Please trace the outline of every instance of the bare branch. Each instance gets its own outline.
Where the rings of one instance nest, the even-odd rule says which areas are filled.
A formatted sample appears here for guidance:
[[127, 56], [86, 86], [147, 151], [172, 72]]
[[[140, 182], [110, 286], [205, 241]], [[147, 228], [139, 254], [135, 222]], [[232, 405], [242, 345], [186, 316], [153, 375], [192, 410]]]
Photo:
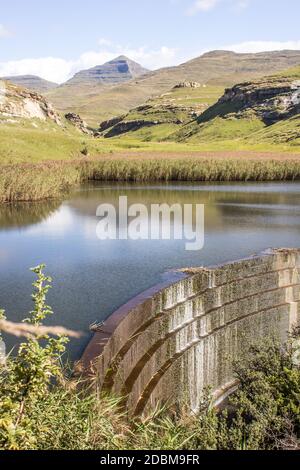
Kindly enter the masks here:
[[69, 330], [63, 327], [57, 326], [50, 327], [44, 326], [37, 326], [24, 323], [15, 323], [4, 320], [0, 320], [0, 330], [8, 334], [18, 337], [30, 337], [46, 335], [48, 334], [56, 336], [66, 336], [74, 338], [79, 338], [83, 336], [83, 332], [76, 332], [72, 330]]

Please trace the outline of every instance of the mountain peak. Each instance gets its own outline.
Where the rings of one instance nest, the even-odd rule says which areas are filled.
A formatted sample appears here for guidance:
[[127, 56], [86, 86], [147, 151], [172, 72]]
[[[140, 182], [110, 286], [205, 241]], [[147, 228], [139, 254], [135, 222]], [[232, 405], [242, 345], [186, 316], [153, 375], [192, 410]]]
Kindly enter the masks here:
[[128, 62], [132, 62], [132, 60], [128, 58], [128, 57], [124, 55], [121, 55], [111, 60], [110, 62], [124, 61]]
[[68, 81], [69, 84], [74, 83], [81, 83], [93, 85], [94, 84], [115, 84], [122, 83], [141, 76], [147, 73], [149, 71], [136, 62], [123, 55], [121, 55], [102, 65], [98, 65], [90, 69], [81, 71], [74, 75], [74, 77]]

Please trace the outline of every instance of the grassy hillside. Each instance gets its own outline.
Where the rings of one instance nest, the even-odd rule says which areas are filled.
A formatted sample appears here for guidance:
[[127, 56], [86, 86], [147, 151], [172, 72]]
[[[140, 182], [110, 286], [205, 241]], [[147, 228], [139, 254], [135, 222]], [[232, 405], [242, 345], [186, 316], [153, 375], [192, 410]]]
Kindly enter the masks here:
[[47, 95], [56, 107], [63, 112], [72, 111], [79, 113], [90, 125], [97, 127], [101, 121], [127, 112], [131, 109], [144, 103], [149, 99], [168, 91], [178, 83], [185, 80], [220, 86], [231, 86], [235, 83], [283, 70], [296, 65], [300, 63], [300, 51], [290, 51], [270, 52], [255, 54], [237, 54], [226, 51], [214, 51], [175, 67], [164, 68], [124, 84], [111, 87], [98, 85], [88, 87], [68, 84], [51, 91]]
[[276, 147], [282, 149], [300, 149], [300, 66], [276, 74], [240, 84], [224, 91], [223, 87], [209, 86], [174, 88], [168, 92], [150, 100], [144, 105], [133, 109], [118, 119], [102, 123], [103, 135], [111, 140], [113, 145], [120, 140], [130, 142], [171, 142], [197, 146], [200, 149], [208, 149], [215, 150], [252, 148], [268, 150]]
[[[136, 122], [149, 123], [111, 138], [95, 138], [85, 135], [62, 119], [60, 125], [50, 119], [43, 121], [39, 119], [9, 119], [3, 115], [0, 119], [0, 164], [28, 163], [55, 160], [91, 159], [112, 154], [137, 156], [141, 159], [154, 155], [164, 156], [174, 153], [184, 157], [194, 154], [202, 155], [208, 151], [214, 152], [210, 156], [216, 156], [225, 151], [235, 152], [242, 151], [269, 152], [287, 154], [300, 152], [300, 124], [299, 113], [291, 116], [279, 107], [279, 115], [278, 122], [266, 125], [265, 118], [261, 113], [266, 111], [265, 100], [252, 102], [251, 106], [245, 106], [245, 96], [252, 98], [270, 91], [270, 86], [274, 96], [268, 104], [268, 112], [274, 113], [274, 103], [280, 95], [286, 101], [290, 94], [285, 94], [291, 83], [298, 83], [300, 76], [300, 66], [270, 77], [244, 83], [235, 87], [235, 98], [225, 101], [219, 100], [224, 90], [222, 86], [209, 86], [174, 88], [150, 100], [144, 105], [134, 109], [121, 118], [121, 124]], [[107, 135], [115, 126], [108, 126], [103, 132]]]
[[98, 141], [82, 134], [74, 127], [65, 123], [62, 128], [50, 122], [42, 122], [37, 119], [27, 120], [23, 119], [13, 123], [0, 123], [0, 164], [27, 162], [34, 162], [48, 160], [59, 160], [75, 158], [81, 156], [85, 153], [85, 149], [88, 148], [88, 152], [95, 153], [99, 153], [100, 149]]
[[187, 86], [177, 87], [173, 88], [168, 92], [149, 100], [146, 104], [133, 109], [128, 113], [122, 116], [116, 121], [114, 120], [102, 123], [103, 135], [106, 137], [112, 137], [120, 135], [124, 137], [129, 136], [147, 142], [165, 140], [167, 136], [175, 132], [184, 124], [188, 123], [193, 120], [202, 113], [220, 97], [225, 89], [221, 87], [201, 85], [195, 88]]
[[250, 82], [246, 82], [236, 86], [226, 92], [218, 102], [209, 108], [191, 123], [184, 126], [176, 133], [169, 137], [173, 140], [197, 143], [214, 141], [242, 140], [246, 143], [253, 144], [284, 144], [296, 147], [300, 145], [300, 66], [281, 73]]

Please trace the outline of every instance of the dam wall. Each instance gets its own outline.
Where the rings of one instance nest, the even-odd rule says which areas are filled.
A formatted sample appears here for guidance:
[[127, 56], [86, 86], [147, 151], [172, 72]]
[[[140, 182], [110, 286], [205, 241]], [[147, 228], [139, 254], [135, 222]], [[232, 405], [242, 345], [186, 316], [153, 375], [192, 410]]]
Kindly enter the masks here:
[[138, 415], [146, 413], [160, 403], [186, 402], [192, 411], [197, 412], [205, 388], [210, 387], [216, 404], [220, 402], [238, 386], [233, 371], [233, 362], [241, 356], [251, 341], [273, 334], [279, 335], [283, 342], [293, 327], [300, 323], [300, 250], [296, 249], [269, 250], [251, 258], [214, 267], [193, 269], [177, 275], [177, 279], [156, 287], [137, 297], [110, 316], [90, 342], [82, 358], [83, 367], [97, 373], [97, 380], [101, 390], [124, 396], [124, 402], [131, 414]]

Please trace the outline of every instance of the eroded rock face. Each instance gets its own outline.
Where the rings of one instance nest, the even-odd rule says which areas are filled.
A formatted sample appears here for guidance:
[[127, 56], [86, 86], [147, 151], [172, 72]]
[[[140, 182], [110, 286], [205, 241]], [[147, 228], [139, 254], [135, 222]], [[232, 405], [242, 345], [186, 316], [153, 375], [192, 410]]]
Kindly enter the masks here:
[[65, 115], [65, 118], [71, 123], [78, 129], [82, 132], [86, 134], [92, 135], [92, 131], [89, 130], [87, 125], [86, 123], [78, 114], [74, 113], [69, 113]]
[[126, 116], [127, 115], [121, 115], [123, 116], [118, 116], [108, 120], [104, 121], [101, 123], [100, 124], [99, 131], [102, 132], [114, 126], [123, 120]]
[[130, 131], [135, 131], [145, 127], [151, 127], [159, 124], [159, 122], [158, 121], [144, 120], [133, 120], [129, 121], [122, 121], [117, 124], [110, 129], [105, 135], [106, 138], [112, 137], [129, 132]]
[[236, 112], [242, 116], [245, 111], [251, 109], [268, 124], [274, 123], [282, 119], [288, 118], [300, 113], [300, 81], [287, 79], [266, 79], [255, 82], [248, 82], [234, 86], [233, 88], [227, 89], [219, 101], [217, 105], [230, 104], [236, 107]]
[[197, 82], [193, 81], [185, 81], [183, 82], [178, 83], [180, 84], [175, 85], [174, 89], [181, 88], [200, 88], [201, 86], [201, 84]]
[[[99, 129], [99, 135], [103, 135], [107, 138], [114, 137], [129, 132], [133, 132], [146, 127], [151, 127], [164, 124], [172, 124], [181, 125], [199, 116], [208, 106], [202, 104], [191, 106], [176, 105], [169, 102], [161, 103], [162, 102], [156, 104], [150, 103], [145, 104], [133, 109], [130, 113], [102, 122]], [[133, 117], [138, 115], [141, 118]]]
[[37, 93], [17, 87], [4, 81], [0, 81], [0, 116], [9, 119], [14, 118], [32, 119], [36, 118], [45, 121], [49, 119], [55, 122], [56, 124], [61, 125], [60, 117], [51, 104], [41, 95]]

